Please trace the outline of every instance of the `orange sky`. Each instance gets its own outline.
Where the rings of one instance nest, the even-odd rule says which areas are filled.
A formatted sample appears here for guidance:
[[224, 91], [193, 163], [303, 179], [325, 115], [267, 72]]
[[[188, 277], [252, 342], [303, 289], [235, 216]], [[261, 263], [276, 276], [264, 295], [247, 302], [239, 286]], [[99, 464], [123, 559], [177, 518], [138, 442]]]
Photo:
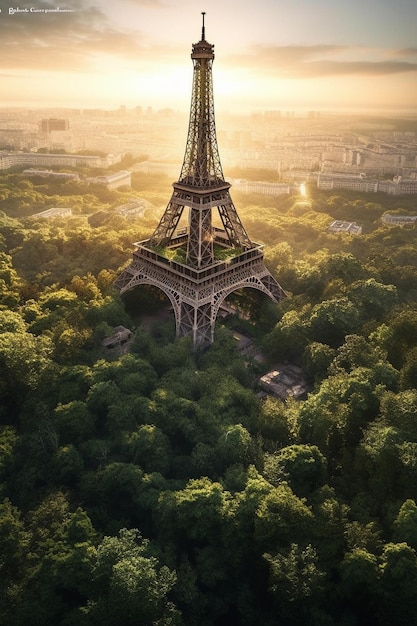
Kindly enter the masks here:
[[224, 0], [211, 0], [209, 7], [193, 0], [120, 0], [117, 4], [101, 0], [93, 1], [70, 0], [63, 4], [60, 11], [48, 12], [57, 7], [48, 0], [19, 3], [20, 13], [9, 14], [9, 8], [0, 0], [0, 37], [2, 48], [0, 59], [0, 85], [3, 105], [99, 107], [146, 106], [188, 109], [192, 81], [191, 44], [201, 37], [201, 11], [206, 9], [206, 39], [215, 45], [214, 86], [217, 109], [248, 111], [256, 109], [367, 109], [408, 111], [417, 114], [417, 48], [415, 34], [417, 7], [415, 0], [367, 0], [366, 4], [357, 0], [294, 0], [290, 3], [284, 0], [242, 1], [225, 5]]

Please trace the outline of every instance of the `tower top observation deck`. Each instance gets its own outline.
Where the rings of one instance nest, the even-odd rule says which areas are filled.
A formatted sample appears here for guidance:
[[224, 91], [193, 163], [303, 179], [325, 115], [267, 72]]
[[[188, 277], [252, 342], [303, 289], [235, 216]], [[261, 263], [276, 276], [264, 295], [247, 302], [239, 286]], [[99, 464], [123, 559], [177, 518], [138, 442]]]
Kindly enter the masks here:
[[192, 50], [191, 59], [209, 59], [214, 60], [214, 45], [208, 43], [205, 39], [205, 12], [202, 12], [203, 19], [201, 40], [197, 43], [192, 45]]

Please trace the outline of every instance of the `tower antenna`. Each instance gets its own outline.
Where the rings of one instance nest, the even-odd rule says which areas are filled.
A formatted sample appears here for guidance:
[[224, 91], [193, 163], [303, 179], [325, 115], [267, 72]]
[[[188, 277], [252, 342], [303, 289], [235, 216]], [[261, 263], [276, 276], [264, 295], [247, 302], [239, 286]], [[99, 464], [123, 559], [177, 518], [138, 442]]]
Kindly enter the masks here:
[[205, 12], [202, 12], [203, 19], [202, 24], [202, 41], [205, 41]]

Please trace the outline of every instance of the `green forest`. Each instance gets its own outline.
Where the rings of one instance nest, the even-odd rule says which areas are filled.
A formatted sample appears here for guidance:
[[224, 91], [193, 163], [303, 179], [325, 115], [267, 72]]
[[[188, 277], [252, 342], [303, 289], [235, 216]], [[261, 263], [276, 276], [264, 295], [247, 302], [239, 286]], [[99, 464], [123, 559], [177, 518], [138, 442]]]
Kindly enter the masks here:
[[[251, 295], [244, 300], [252, 319], [231, 319], [217, 325], [212, 346], [193, 352], [188, 338], [176, 340], [173, 319], [155, 315], [167, 303], [142, 286], [122, 300], [112, 283], [131, 258], [133, 243], [150, 235], [169, 199], [172, 181], [165, 177], [132, 173], [132, 188], [113, 189], [50, 178], [24, 178], [18, 170], [0, 173], [0, 623], [10, 626], [298, 626], [417, 625], [417, 246], [415, 227], [386, 226], [380, 219], [384, 213], [417, 214], [416, 198], [339, 191], [323, 192], [310, 185], [307, 197], [246, 195], [230, 192], [250, 238], [265, 245], [265, 263], [289, 296], [278, 305]], [[301, 365], [311, 389], [301, 401], [260, 397], [259, 376], [282, 361]], [[239, 355], [233, 330], [245, 331], [261, 347], [266, 359], [262, 364]], [[128, 351], [104, 349], [101, 342], [122, 324], [136, 333]], [[128, 220], [114, 210], [136, 196], [152, 204], [143, 217]], [[362, 223], [361, 236], [328, 233], [328, 225], [336, 218]], [[45, 220], [31, 215], [56, 206], [72, 207], [73, 217]]]

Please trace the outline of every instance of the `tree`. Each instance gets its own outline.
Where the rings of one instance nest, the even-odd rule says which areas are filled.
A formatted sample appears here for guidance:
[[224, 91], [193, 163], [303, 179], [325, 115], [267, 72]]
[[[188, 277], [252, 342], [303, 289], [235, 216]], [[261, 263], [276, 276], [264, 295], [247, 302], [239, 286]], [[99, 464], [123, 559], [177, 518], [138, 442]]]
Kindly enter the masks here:
[[4, 405], [13, 407], [21, 406], [28, 392], [45, 391], [44, 386], [52, 381], [55, 373], [51, 357], [52, 346], [48, 337], [35, 337], [29, 333], [15, 332], [5, 332], [0, 335], [0, 366], [3, 380], [0, 389], [2, 393]]
[[339, 567], [340, 577], [340, 593], [344, 601], [345, 611], [351, 619], [357, 616], [366, 621], [372, 622], [378, 607], [380, 579], [377, 557], [366, 550], [362, 548], [356, 548], [345, 555]]
[[[5, 602], [13, 584], [16, 583], [23, 578], [25, 567], [25, 561], [29, 538], [28, 534], [21, 519], [21, 514], [18, 508], [12, 505], [9, 499], [5, 499], [0, 505], [0, 541], [2, 548], [0, 562], [0, 574], [4, 583], [1, 587], [0, 596], [0, 607]], [[8, 588], [7, 581], [11, 587]]]
[[344, 252], [338, 253], [326, 256], [319, 265], [320, 274], [326, 278], [328, 282], [337, 278], [341, 278], [345, 284], [348, 284], [366, 277], [366, 270], [360, 261], [352, 254]]
[[60, 404], [55, 408], [55, 419], [61, 442], [66, 444], [71, 443], [77, 444], [91, 436], [94, 432], [95, 422], [94, 415], [90, 412], [86, 403], [81, 401], [74, 401], [64, 405]]
[[346, 530], [348, 523], [349, 507], [338, 498], [336, 491], [327, 485], [324, 485], [310, 496], [309, 501], [314, 517], [314, 524], [311, 530], [311, 534], [314, 538], [314, 543], [322, 565], [327, 571], [340, 561], [345, 550], [346, 534]]
[[164, 528], [164, 532], [169, 531], [169, 535], [178, 531], [190, 541], [214, 542], [220, 533], [224, 517], [225, 502], [227, 498], [227, 494], [220, 483], [211, 481], [207, 478], [189, 480], [184, 489], [162, 496], [161, 501], [161, 518]]
[[[11, 426], [6, 426], [0, 425], [0, 485], [2, 485], [4, 480], [6, 479], [10, 470], [11, 462], [13, 461], [15, 448], [18, 441], [18, 436], [16, 430]], [[2, 490], [0, 486], [0, 494]]]
[[224, 435], [222, 434], [216, 446], [216, 452], [225, 466], [229, 466], [235, 464], [240, 463], [244, 465], [248, 465], [250, 461], [254, 461], [251, 457], [251, 445], [252, 441], [251, 436], [247, 429], [242, 426], [242, 424], [237, 424], [228, 428]]
[[350, 285], [346, 290], [348, 297], [361, 312], [364, 320], [372, 319], [378, 320], [391, 311], [396, 305], [398, 301], [397, 288], [393, 285], [386, 285], [376, 281], [373, 277], [368, 279], [357, 281]]
[[265, 553], [264, 557], [270, 566], [269, 587], [274, 599], [275, 609], [280, 617], [290, 623], [298, 622], [304, 619], [310, 621], [312, 614], [312, 607], [317, 606], [322, 593], [325, 574], [319, 568], [317, 555], [313, 546], [309, 545], [303, 548], [293, 542], [288, 550], [274, 554]]
[[402, 390], [416, 388], [417, 384], [417, 347], [409, 349], [406, 355], [400, 373], [400, 386]]
[[356, 334], [350, 334], [345, 337], [344, 343], [337, 349], [334, 359], [331, 364], [330, 373], [334, 374], [341, 371], [350, 372], [355, 368], [360, 367], [373, 368], [377, 363], [386, 362], [386, 352], [378, 346], [375, 346], [364, 337]]
[[410, 309], [405, 309], [395, 312], [389, 321], [389, 325], [384, 324], [376, 331], [375, 336], [383, 349], [387, 350], [389, 360], [395, 367], [399, 369], [403, 366], [408, 350], [417, 346], [417, 311]]
[[417, 390], [405, 390], [397, 394], [391, 392], [384, 394], [381, 400], [381, 416], [387, 424], [391, 425], [398, 429], [406, 440], [417, 442], [417, 423], [415, 418], [417, 409]]
[[364, 431], [363, 438], [356, 452], [355, 469], [355, 476], [358, 481], [365, 480], [364, 487], [368, 495], [367, 499], [368, 515], [372, 510], [374, 516], [382, 514], [379, 507], [385, 508], [386, 501], [398, 496], [400, 480], [402, 470], [399, 455], [398, 445], [401, 444], [402, 438], [397, 428], [387, 424], [384, 420], [378, 419], [369, 424]]
[[266, 352], [271, 358], [288, 359], [301, 356], [308, 344], [309, 328], [309, 324], [308, 320], [310, 311], [309, 305], [300, 311], [289, 311], [285, 313], [272, 331], [264, 338], [263, 345]]
[[335, 356], [335, 350], [325, 343], [321, 343], [315, 341], [308, 344], [305, 349], [302, 358], [303, 371], [307, 378], [312, 381], [318, 383], [325, 378], [329, 367]]
[[167, 597], [175, 583], [176, 575], [165, 566], [160, 566], [157, 558], [149, 555], [149, 543], [141, 537], [139, 531], [122, 529], [117, 537], [106, 536], [97, 548], [92, 573], [94, 588], [93, 601], [87, 610], [93, 624], [109, 626], [119, 623], [129, 626], [140, 624], [181, 624], [178, 612]]
[[359, 312], [353, 303], [345, 297], [332, 298], [314, 306], [312, 310], [310, 319], [311, 329], [311, 336], [314, 341], [326, 343], [332, 347], [337, 347], [341, 345], [346, 335], [354, 332], [359, 328], [360, 320]]
[[276, 549], [277, 546], [289, 546], [292, 539], [297, 539], [297, 543], [303, 543], [308, 535], [313, 519], [313, 515], [310, 509], [301, 499], [296, 496], [288, 485], [284, 483], [274, 488], [262, 500], [256, 512], [255, 525], [255, 540], [266, 550]]
[[376, 366], [374, 369], [359, 367], [354, 369], [348, 374], [342, 371], [324, 380], [316, 394], [310, 395], [300, 408], [298, 420], [301, 440], [306, 443], [310, 442], [318, 446], [330, 461], [334, 462], [339, 456], [344, 447], [352, 448], [361, 440], [363, 428], [378, 414], [380, 397], [384, 394], [385, 384], [393, 385], [392, 374], [396, 379], [396, 372], [389, 365], [388, 370]]
[[81, 486], [81, 493], [93, 506], [97, 507], [103, 525], [112, 528], [120, 528], [123, 524], [135, 522], [140, 514], [139, 505], [141, 494], [141, 488], [144, 472], [140, 467], [131, 463], [113, 461], [99, 468], [96, 472], [86, 475]]
[[84, 462], [82, 456], [74, 445], [70, 444], [70, 445], [61, 447], [56, 451], [52, 460], [52, 465], [54, 480], [59, 484], [63, 483], [70, 486], [79, 479], [84, 468]]
[[109, 361], [102, 359], [96, 362], [93, 369], [94, 383], [108, 382], [112, 381], [117, 385], [121, 392], [125, 394], [146, 395], [154, 389], [157, 379], [156, 373], [150, 364], [146, 361], [133, 354], [128, 353], [115, 360]]
[[280, 480], [284, 480], [288, 482], [294, 493], [301, 497], [305, 497], [325, 483], [327, 476], [327, 463], [326, 459], [316, 446], [295, 444], [283, 448], [276, 453], [267, 457], [265, 464], [265, 474], [268, 479], [272, 472], [275, 484]]
[[129, 450], [129, 455], [133, 463], [140, 465], [148, 473], [155, 472], [159, 472], [165, 475], [169, 474], [172, 461], [172, 452], [170, 442], [167, 436], [158, 428], [154, 425], [145, 424], [141, 426], [135, 431], [128, 435], [126, 439]]
[[270, 441], [271, 445], [274, 449], [277, 443], [284, 445], [290, 443], [290, 426], [288, 422], [288, 411], [286, 406], [279, 399], [269, 395], [262, 403], [257, 418], [257, 426], [263, 439]]
[[108, 414], [108, 412], [111, 406], [119, 402], [121, 398], [121, 393], [117, 385], [112, 381], [94, 383], [90, 388], [87, 395], [87, 407], [100, 421], [104, 421]]
[[387, 543], [384, 548], [379, 567], [381, 579], [381, 589], [382, 601], [380, 605], [379, 617], [388, 623], [394, 623], [402, 626], [417, 624], [417, 617], [415, 609], [415, 590], [417, 582], [417, 559], [415, 551], [405, 543]]
[[415, 550], [417, 549], [417, 507], [415, 501], [410, 498], [403, 503], [393, 524], [393, 537], [394, 541], [399, 543], [406, 542], [409, 546]]
[[0, 310], [0, 332], [24, 333], [26, 330], [26, 324], [24, 320], [18, 313], [8, 310]]
[[11, 309], [15, 309], [18, 305], [20, 301], [20, 292], [23, 282], [22, 278], [20, 277], [13, 264], [13, 261], [10, 255], [0, 252], [0, 299], [2, 307], [5, 307]]
[[[62, 493], [56, 492], [47, 498], [28, 516], [27, 547], [25, 551], [25, 571], [18, 587], [8, 587], [14, 592], [9, 596], [10, 603], [2, 617], [6, 617], [7, 623], [16, 626], [27, 622], [38, 626], [48, 623], [58, 623], [62, 620], [71, 619], [72, 613], [87, 602], [91, 586], [93, 544], [97, 538], [88, 515], [79, 507], [73, 514], [69, 510], [68, 503]], [[75, 623], [84, 624], [83, 619], [79, 616]]]

